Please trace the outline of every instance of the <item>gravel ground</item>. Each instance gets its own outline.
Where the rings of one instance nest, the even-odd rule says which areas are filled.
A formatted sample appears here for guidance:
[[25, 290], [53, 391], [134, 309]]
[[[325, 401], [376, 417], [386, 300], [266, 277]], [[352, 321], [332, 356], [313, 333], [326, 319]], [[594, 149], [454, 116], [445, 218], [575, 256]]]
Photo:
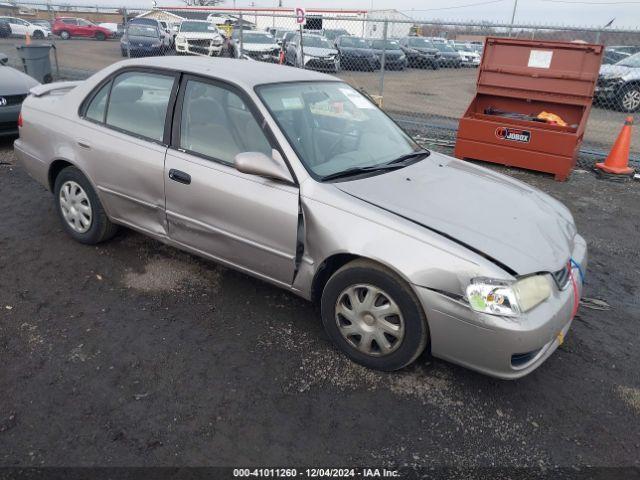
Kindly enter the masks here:
[[414, 365], [392, 375], [371, 371], [351, 363], [332, 347], [323, 331], [315, 308], [301, 299], [259, 281], [176, 250], [125, 229], [111, 242], [92, 248], [75, 243], [64, 234], [54, 214], [52, 196], [15, 165], [10, 142], [0, 143], [0, 382], [0, 466], [318, 465], [509, 466], [640, 466], [640, 260], [640, 184], [599, 182], [590, 172], [575, 172], [568, 183], [556, 183], [548, 176], [515, 170], [499, 169], [557, 196], [571, 208], [591, 250], [586, 295], [609, 303], [610, 311], [582, 307], [564, 345], [540, 368], [522, 380], [509, 382], [492, 379], [444, 362], [423, 357]]

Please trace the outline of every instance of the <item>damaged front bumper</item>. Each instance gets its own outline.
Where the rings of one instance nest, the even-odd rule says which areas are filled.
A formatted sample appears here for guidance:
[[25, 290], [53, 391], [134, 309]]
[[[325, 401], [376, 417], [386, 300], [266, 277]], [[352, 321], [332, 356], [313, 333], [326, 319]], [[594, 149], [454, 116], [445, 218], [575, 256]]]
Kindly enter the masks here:
[[587, 266], [587, 252], [586, 243], [580, 235], [575, 236], [572, 258], [577, 265], [572, 266], [573, 281], [562, 290], [554, 286], [552, 294], [546, 301], [519, 317], [502, 317], [475, 312], [463, 301], [424, 287], [413, 286], [424, 308], [430, 330], [432, 355], [461, 365], [488, 375], [504, 379], [515, 379], [525, 376], [541, 365], [563, 342], [572, 322], [576, 303], [583, 291], [582, 275]]

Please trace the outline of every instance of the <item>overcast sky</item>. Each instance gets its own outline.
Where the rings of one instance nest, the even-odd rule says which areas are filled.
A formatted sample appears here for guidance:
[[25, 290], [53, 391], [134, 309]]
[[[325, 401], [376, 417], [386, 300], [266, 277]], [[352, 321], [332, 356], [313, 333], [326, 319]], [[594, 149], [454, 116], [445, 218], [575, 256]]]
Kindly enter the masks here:
[[[372, 4], [374, 9], [398, 9], [417, 19], [478, 20], [486, 20], [506, 22], [510, 21], [514, 0], [452, 0], [448, 1], [436, 0], [283, 0], [284, 5], [292, 8], [299, 5], [306, 7], [371, 9]], [[535, 23], [589, 26], [602, 26], [615, 17], [614, 27], [623, 27], [640, 28], [640, 0], [519, 0], [515, 23]], [[60, 1], [52, 0], [52, 3], [60, 3], [140, 7], [149, 7], [154, 3], [150, 0], [68, 0]], [[247, 6], [253, 3], [261, 7], [271, 7], [278, 4], [278, 0], [258, 0], [254, 2], [243, 0], [236, 0], [236, 6]], [[179, 0], [157, 0], [160, 6], [173, 6], [184, 4]], [[233, 6], [233, 0], [226, 0], [224, 6]]]

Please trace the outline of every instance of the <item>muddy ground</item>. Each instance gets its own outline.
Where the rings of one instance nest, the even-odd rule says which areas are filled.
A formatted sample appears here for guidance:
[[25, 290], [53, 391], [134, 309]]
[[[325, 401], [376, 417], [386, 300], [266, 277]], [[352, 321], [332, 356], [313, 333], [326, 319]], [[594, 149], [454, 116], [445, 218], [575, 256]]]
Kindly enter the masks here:
[[390, 375], [368, 370], [351, 363], [330, 345], [313, 305], [257, 280], [170, 248], [129, 230], [122, 230], [113, 241], [93, 248], [72, 242], [63, 232], [54, 213], [52, 196], [13, 164], [11, 142], [0, 144], [0, 459], [3, 466], [319, 465], [578, 466], [640, 466], [640, 183], [621, 184], [598, 181], [590, 172], [575, 172], [568, 183], [557, 183], [545, 175], [501, 169], [554, 195], [570, 207], [591, 251], [586, 296], [606, 301], [612, 310], [595, 310], [582, 306], [564, 345], [538, 370], [519, 381], [499, 381], [426, 356], [405, 370]]

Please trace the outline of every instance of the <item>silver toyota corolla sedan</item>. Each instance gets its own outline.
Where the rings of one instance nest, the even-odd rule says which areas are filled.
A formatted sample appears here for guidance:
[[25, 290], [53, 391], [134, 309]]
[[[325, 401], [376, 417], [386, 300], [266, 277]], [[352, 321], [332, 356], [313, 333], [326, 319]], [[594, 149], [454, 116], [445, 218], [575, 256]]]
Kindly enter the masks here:
[[365, 96], [332, 76], [288, 67], [229, 59], [165, 57], [124, 61], [110, 66], [83, 82], [36, 86], [23, 104], [20, 137], [15, 144], [16, 156], [33, 177], [53, 192], [58, 214], [67, 233], [80, 243], [93, 244], [112, 238], [118, 225], [129, 227], [161, 241], [256, 276], [320, 304], [323, 324], [331, 339], [350, 359], [372, 368], [395, 371], [413, 362], [423, 351], [492, 376], [510, 379], [524, 376], [540, 365], [563, 341], [577, 309], [587, 262], [586, 242], [577, 232], [571, 213], [556, 200], [527, 185], [487, 169], [421, 148]]

